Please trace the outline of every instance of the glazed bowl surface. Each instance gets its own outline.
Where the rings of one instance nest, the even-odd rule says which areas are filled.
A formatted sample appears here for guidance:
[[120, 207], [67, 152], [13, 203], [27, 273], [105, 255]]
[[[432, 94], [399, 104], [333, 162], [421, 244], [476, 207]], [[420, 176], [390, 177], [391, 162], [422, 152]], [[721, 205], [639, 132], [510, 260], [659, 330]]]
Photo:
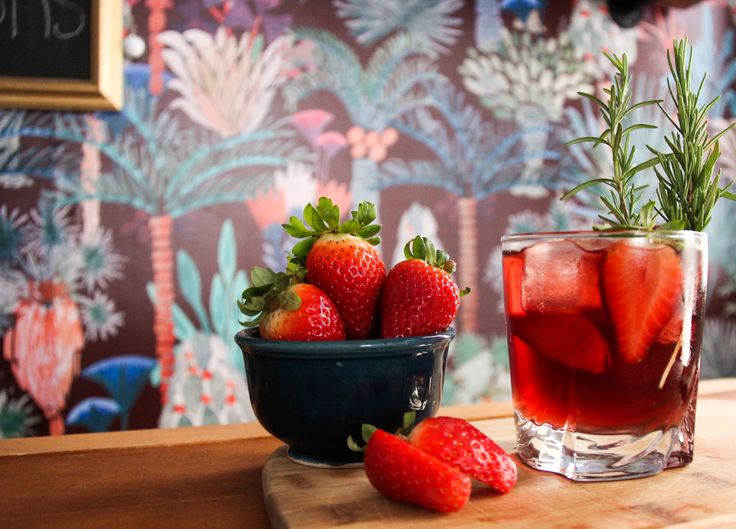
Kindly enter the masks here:
[[401, 425], [404, 412], [414, 410], [418, 421], [436, 414], [440, 405], [449, 345], [455, 334], [452, 328], [436, 335], [402, 338], [313, 342], [273, 341], [260, 338], [257, 329], [244, 329], [234, 337], [244, 356], [247, 382], [252, 406], [258, 421], [270, 433], [288, 445], [288, 455], [294, 461], [315, 466], [339, 466], [361, 463], [363, 454], [350, 451], [347, 446], [348, 435], [360, 440], [361, 424], [367, 423], [389, 431], [396, 431]]

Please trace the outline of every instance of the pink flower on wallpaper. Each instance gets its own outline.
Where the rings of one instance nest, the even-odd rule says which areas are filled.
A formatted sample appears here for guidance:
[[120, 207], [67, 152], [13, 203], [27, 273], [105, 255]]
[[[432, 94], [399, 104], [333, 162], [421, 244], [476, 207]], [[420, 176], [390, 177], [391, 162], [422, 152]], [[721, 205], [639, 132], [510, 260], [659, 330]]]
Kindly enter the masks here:
[[257, 194], [254, 198], [246, 199], [245, 203], [251, 215], [258, 226], [262, 230], [273, 224], [285, 222], [287, 214], [285, 197], [279, 189], [272, 187], [268, 191]]
[[74, 377], [79, 371], [79, 355], [85, 342], [79, 310], [72, 298], [66, 285], [52, 281], [29, 284], [30, 298], [21, 301], [16, 311], [16, 321], [14, 327], [5, 334], [3, 341], [3, 354], [11, 364], [13, 373], [21, 389], [31, 395], [48, 420], [51, 435], [64, 434], [64, 421], [61, 414]]
[[352, 197], [346, 185], [333, 180], [322, 183], [318, 182], [316, 190], [316, 198], [324, 196], [330, 197], [334, 203], [338, 206], [343, 215], [347, 214], [350, 210], [352, 206]]
[[314, 147], [318, 138], [328, 124], [334, 120], [334, 115], [327, 111], [320, 109], [308, 109], [294, 113], [291, 117], [291, 121], [293, 125], [308, 141]]
[[328, 131], [319, 135], [314, 142], [314, 146], [323, 151], [328, 158], [332, 158], [342, 149], [348, 144], [347, 140], [344, 135], [336, 131]]

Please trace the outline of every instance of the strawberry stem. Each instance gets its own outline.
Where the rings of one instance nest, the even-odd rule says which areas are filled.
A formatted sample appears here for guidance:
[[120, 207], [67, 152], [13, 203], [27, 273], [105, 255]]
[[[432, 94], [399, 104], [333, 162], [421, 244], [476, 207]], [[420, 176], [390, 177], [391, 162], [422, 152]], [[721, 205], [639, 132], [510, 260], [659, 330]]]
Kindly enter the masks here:
[[363, 441], [363, 445], [361, 445], [353, 439], [353, 437], [349, 435], [347, 439], [347, 444], [349, 449], [354, 452], [361, 452], [365, 451], [365, 447], [368, 443], [370, 439], [377, 430], [378, 428], [372, 425], [368, 424], [362, 424], [361, 429], [361, 434]]
[[[456, 262], [450, 258], [448, 253], [442, 250], [436, 248], [433, 242], [429, 238], [421, 236], [416, 236], [415, 238], [407, 242], [404, 248], [404, 254], [407, 260], [414, 259], [419, 259], [424, 261], [431, 265], [441, 269], [450, 274], [456, 272]], [[459, 291], [461, 297], [470, 293], [470, 288], [467, 287]]]
[[361, 432], [363, 439], [365, 443], [368, 443], [370, 439], [377, 429], [376, 427], [369, 424], [363, 424], [361, 428]]
[[[358, 444], [352, 436], [348, 436], [347, 441], [348, 448], [352, 451], [357, 452], [361, 452], [365, 450], [365, 445], [367, 445], [371, 438], [378, 428], [369, 424], [362, 424], [361, 429], [361, 435], [363, 439], [363, 445]], [[408, 411], [410, 412], [405, 412], [402, 418], [402, 426], [397, 430], [396, 435], [403, 436], [407, 436], [415, 425], [416, 419], [416, 411]]]

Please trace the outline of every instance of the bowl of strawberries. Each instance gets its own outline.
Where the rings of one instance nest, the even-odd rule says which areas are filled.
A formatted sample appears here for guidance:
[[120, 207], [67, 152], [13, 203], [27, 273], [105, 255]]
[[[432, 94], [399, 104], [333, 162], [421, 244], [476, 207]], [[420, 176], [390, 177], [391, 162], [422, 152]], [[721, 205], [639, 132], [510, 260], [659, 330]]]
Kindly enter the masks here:
[[404, 413], [414, 411], [418, 421], [435, 415], [440, 405], [449, 345], [455, 335], [451, 325], [463, 294], [451, 277], [455, 263], [425, 237], [415, 237], [404, 246], [406, 259], [387, 271], [376, 246], [380, 243], [375, 206], [365, 201], [344, 220], [330, 198], [321, 197], [316, 206], [306, 205], [303, 220], [292, 216], [283, 229], [299, 240], [287, 257], [283, 272], [255, 266], [251, 272], [251, 286], [244, 291], [237, 305], [247, 318], [235, 339], [243, 353], [249, 394], [256, 417], [264, 428], [287, 445], [290, 459], [311, 466], [340, 466], [361, 463], [362, 453], [349, 450], [347, 438], [360, 436], [362, 424], [369, 423], [391, 432], [401, 427]]

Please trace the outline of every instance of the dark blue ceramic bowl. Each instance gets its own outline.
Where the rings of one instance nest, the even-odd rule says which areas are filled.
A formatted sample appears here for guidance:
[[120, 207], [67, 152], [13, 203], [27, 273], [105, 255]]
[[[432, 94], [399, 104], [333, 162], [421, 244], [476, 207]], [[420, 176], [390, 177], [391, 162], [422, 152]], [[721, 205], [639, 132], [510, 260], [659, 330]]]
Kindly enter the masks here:
[[247, 329], [238, 333], [235, 338], [243, 353], [251, 403], [259, 423], [273, 435], [288, 445], [289, 457], [298, 462], [315, 466], [341, 466], [362, 461], [362, 454], [349, 451], [346, 438], [350, 435], [360, 441], [361, 424], [368, 423], [388, 431], [396, 431], [401, 425], [404, 412], [416, 410], [418, 421], [436, 414], [440, 404], [449, 344], [455, 335], [452, 329], [436, 335], [393, 339], [356, 340], [321, 342], [298, 342], [265, 340], [260, 338], [256, 329]]

